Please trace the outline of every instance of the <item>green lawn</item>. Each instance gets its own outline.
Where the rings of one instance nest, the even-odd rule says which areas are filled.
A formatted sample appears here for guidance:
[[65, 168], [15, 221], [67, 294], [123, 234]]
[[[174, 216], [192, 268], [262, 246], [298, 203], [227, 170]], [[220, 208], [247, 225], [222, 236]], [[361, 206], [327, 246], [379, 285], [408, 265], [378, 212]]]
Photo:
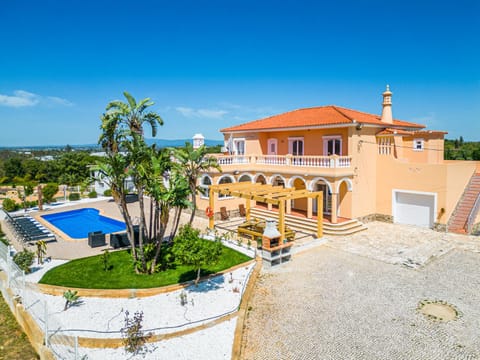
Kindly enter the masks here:
[[22, 331], [0, 293], [0, 360], [15, 359], [21, 359], [28, 360], [39, 359], [39, 358], [30, 343], [26, 335]]
[[[112, 268], [108, 271], [104, 271], [101, 255], [73, 260], [60, 266], [53, 268], [44, 275], [40, 281], [40, 283], [67, 287], [101, 289], [138, 289], [164, 286], [195, 279], [196, 275], [194, 269], [190, 266], [177, 265], [169, 269], [150, 275], [143, 275], [135, 274], [133, 267], [130, 253], [125, 250], [110, 253], [110, 258], [109, 263]], [[221, 271], [250, 260], [250, 258], [245, 255], [226, 247], [223, 247], [222, 255], [217, 263], [202, 270], [202, 275], [212, 274]]]

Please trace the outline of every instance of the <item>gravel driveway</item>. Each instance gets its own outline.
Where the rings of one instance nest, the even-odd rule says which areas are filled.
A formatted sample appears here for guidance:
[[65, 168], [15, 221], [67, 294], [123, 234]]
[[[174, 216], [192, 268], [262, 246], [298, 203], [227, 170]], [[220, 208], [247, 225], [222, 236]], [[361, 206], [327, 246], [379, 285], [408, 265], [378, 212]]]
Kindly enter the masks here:
[[[242, 359], [480, 359], [480, 257], [477, 237], [454, 236], [412, 227], [378, 223], [372, 223], [366, 232], [343, 238], [329, 238], [326, 244], [296, 255], [292, 262], [262, 272], [251, 300], [244, 331]], [[443, 300], [455, 306], [462, 314], [457, 320], [446, 322], [431, 321], [415, 310], [423, 299]]]

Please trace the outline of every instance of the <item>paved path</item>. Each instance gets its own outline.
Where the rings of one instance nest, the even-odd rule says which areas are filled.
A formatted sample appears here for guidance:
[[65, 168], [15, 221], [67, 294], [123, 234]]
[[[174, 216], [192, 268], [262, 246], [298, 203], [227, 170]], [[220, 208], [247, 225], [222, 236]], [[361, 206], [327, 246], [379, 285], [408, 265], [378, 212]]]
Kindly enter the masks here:
[[[327, 244], [296, 255], [291, 263], [262, 272], [254, 292], [247, 317], [243, 341], [243, 359], [443, 359], [480, 359], [480, 259], [478, 238], [457, 237], [415, 228], [373, 223], [367, 232], [348, 238], [329, 238]], [[456, 306], [464, 315], [457, 320], [443, 323], [430, 321], [415, 310], [422, 299], [443, 300]]]

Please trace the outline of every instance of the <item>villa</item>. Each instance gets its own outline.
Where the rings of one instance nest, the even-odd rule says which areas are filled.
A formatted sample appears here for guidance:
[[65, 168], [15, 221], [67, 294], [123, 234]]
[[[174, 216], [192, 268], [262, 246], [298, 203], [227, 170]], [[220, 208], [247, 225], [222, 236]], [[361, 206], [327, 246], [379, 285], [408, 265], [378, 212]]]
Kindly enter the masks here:
[[[323, 216], [325, 233], [347, 234], [364, 229], [363, 223], [377, 220], [428, 227], [442, 231], [471, 232], [479, 223], [480, 162], [468, 161], [444, 161], [444, 131], [425, 130], [425, 125], [394, 119], [392, 113], [392, 93], [387, 86], [383, 99], [381, 116], [332, 105], [300, 109], [222, 129], [225, 143], [224, 154], [217, 156], [223, 172], [213, 171], [203, 174], [199, 180], [201, 192], [198, 200], [199, 210], [209, 207], [209, 185], [243, 182], [259, 183], [323, 193]], [[287, 201], [286, 208], [287, 217], [300, 216], [305, 224], [318, 215], [316, 201], [310, 198]], [[222, 209], [234, 214], [245, 200], [215, 193], [215, 214]], [[274, 205], [257, 203], [251, 210], [253, 216], [266, 217], [275, 216]]]

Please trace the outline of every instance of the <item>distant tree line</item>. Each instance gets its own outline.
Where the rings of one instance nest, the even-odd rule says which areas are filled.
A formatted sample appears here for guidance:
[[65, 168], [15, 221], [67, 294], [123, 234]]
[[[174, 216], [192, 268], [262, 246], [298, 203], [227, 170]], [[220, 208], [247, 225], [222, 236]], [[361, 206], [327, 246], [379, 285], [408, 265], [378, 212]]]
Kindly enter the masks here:
[[95, 164], [97, 158], [84, 151], [55, 151], [52, 156], [53, 160], [42, 160], [38, 154], [32, 153], [27, 154], [6, 150], [0, 151], [0, 184], [19, 185], [25, 181], [32, 181], [38, 183], [47, 183], [54, 182], [71, 186], [80, 184], [89, 181], [90, 175], [89, 166]]
[[444, 150], [444, 160], [480, 160], [480, 142], [466, 142], [461, 135], [458, 139], [445, 139]]

